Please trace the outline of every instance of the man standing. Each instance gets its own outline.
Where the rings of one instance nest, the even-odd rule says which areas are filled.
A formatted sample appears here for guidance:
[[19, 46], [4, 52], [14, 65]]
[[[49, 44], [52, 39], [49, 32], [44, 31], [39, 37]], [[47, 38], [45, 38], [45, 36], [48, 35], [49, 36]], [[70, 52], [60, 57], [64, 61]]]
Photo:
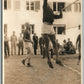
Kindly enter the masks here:
[[59, 59], [58, 58], [58, 51], [56, 42], [55, 38], [56, 40], [55, 36], [55, 32], [53, 28], [53, 23], [55, 18], [56, 19], [62, 18], [62, 12], [60, 8], [60, 15], [54, 15], [53, 11], [52, 10], [47, 3], [47, 0], [44, 0], [43, 9], [43, 21], [42, 30], [42, 34], [44, 38], [45, 41], [46, 53], [48, 60], [48, 64], [50, 68], [53, 68], [53, 66], [51, 62], [51, 60], [49, 56], [49, 38], [52, 42], [53, 46], [56, 56], [56, 63], [60, 65], [63, 65]]
[[36, 34], [36, 32], [33, 37], [34, 49], [34, 54], [37, 55], [37, 50], [38, 42], [38, 38]]
[[18, 55], [20, 55], [20, 50], [22, 55], [23, 55], [23, 38], [21, 33], [20, 36], [18, 40], [19, 40], [18, 47]]
[[7, 34], [5, 34], [4, 37], [4, 51], [6, 58], [8, 54], [9, 57], [9, 40]]
[[25, 23], [25, 26], [26, 28], [24, 32], [23, 38], [24, 42], [24, 46], [26, 50], [26, 58], [23, 59], [22, 62], [25, 66], [25, 62], [28, 58], [27, 66], [30, 67], [31, 66], [30, 61], [32, 53], [32, 43], [30, 34], [31, 34], [30, 30], [30, 26], [29, 23]]
[[15, 34], [15, 31], [13, 31], [13, 35], [11, 37], [11, 55], [16, 55], [16, 48], [17, 42], [17, 38]]
[[42, 56], [43, 54], [43, 47], [44, 43], [42, 35], [39, 39], [39, 40], [40, 52]]

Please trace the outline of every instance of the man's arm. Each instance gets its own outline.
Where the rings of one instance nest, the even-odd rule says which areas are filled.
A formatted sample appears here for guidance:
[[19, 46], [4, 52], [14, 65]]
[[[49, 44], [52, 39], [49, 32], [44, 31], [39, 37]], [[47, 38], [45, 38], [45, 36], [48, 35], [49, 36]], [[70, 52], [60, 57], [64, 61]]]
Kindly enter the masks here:
[[44, 4], [43, 5], [44, 7], [47, 6], [47, 0], [44, 0]]
[[54, 15], [54, 19], [59, 19], [63, 17], [62, 12], [60, 9], [60, 15]]

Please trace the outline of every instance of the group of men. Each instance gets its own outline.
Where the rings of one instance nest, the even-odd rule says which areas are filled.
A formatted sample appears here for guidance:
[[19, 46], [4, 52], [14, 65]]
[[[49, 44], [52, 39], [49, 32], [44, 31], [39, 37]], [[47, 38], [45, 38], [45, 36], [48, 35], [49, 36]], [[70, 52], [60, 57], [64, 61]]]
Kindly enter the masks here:
[[73, 44], [71, 40], [70, 42], [70, 38], [68, 38], [68, 42], [65, 41], [67, 40], [63, 40], [63, 44], [62, 48], [59, 53], [62, 54], [75, 54], [76, 53], [76, 49]]
[[[43, 18], [42, 33], [41, 33], [43, 40], [44, 38], [43, 43], [44, 45], [45, 43], [43, 51], [45, 48], [46, 53], [45, 51], [48, 60], [47, 63], [51, 69], [52, 67], [53, 69], [53, 63], [52, 65], [51, 59], [49, 55], [49, 42], [51, 41], [53, 46], [54, 52], [56, 56], [56, 64], [60, 64], [58, 65], [63, 66], [63, 64], [61, 60], [58, 55], [59, 55], [58, 50], [57, 44], [56, 41], [55, 32], [53, 28], [53, 25], [54, 19], [59, 19], [63, 17], [62, 11], [60, 7], [60, 14], [59, 15], [55, 15], [53, 12], [53, 11], [48, 4], [47, 0], [44, 0], [43, 7]], [[34, 47], [34, 53], [37, 54], [36, 51], [37, 50], [38, 38], [36, 35], [33, 37], [34, 42], [32, 42], [30, 34], [31, 34], [30, 31], [29, 27], [30, 29], [29, 23], [27, 23], [25, 24], [26, 30], [24, 32], [23, 39], [25, 40], [23, 40], [25, 44], [27, 53], [26, 59], [25, 57], [22, 61], [22, 62], [24, 65], [27, 58], [28, 60], [28, 61], [27, 65], [30, 66], [31, 66], [30, 61], [31, 57], [30, 53], [31, 55], [32, 53], [31, 49], [32, 50], [31, 48], [33, 43]], [[16, 55], [16, 48], [15, 50], [16, 46], [15, 42], [17, 41], [16, 35], [15, 37], [15, 33], [14, 32], [12, 38], [11, 36], [11, 41], [13, 41], [13, 44], [12, 42], [10, 43], [14, 46], [11, 46], [11, 50], [12, 49], [14, 48], [15, 52]], [[23, 42], [20, 42], [19, 49], [22, 48], [23, 51], [23, 47], [20, 46], [22, 43]], [[42, 48], [41, 47], [43, 46], [40, 46], [41, 52], [42, 55]], [[40, 44], [42, 40], [41, 37], [39, 42]], [[21, 37], [19, 40], [20, 41], [21, 41]], [[12, 40], [16, 39], [15, 41]], [[13, 54], [12, 51], [11, 53]]]
[[[18, 48], [18, 55], [23, 55], [24, 53], [24, 46], [25, 46], [24, 41], [24, 37], [23, 37], [21, 32], [19, 38], [17, 38], [17, 35], [16, 37], [15, 32], [13, 32], [13, 34], [10, 39], [9, 39], [7, 34], [4, 34], [4, 52], [6, 57], [9, 56], [10, 56], [10, 52], [9, 41], [11, 44], [11, 53], [12, 57], [14, 55], [16, 55], [17, 51], [16, 53], [17, 50], [17, 46]], [[33, 41], [34, 45], [33, 43], [34, 51], [35, 56], [37, 53], [38, 39], [38, 37], [35, 33], [33, 37]], [[24, 33], [25, 33], [25, 32], [24, 31]], [[24, 35], [24, 34], [23, 33], [23, 35]], [[29, 36], [28, 35], [28, 37], [29, 37]]]

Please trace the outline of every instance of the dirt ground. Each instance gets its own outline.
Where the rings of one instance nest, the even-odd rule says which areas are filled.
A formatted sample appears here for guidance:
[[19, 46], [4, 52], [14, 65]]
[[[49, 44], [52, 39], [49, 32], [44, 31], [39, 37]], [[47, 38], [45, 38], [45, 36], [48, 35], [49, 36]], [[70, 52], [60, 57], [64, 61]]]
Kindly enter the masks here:
[[60, 57], [62, 60], [64, 65], [67, 65], [62, 67], [55, 63], [55, 60], [52, 59], [52, 62], [54, 67], [53, 69], [49, 68], [49, 66], [47, 64], [47, 59], [42, 59], [42, 56], [40, 55], [32, 55], [31, 58], [31, 63], [32, 67], [27, 67], [27, 65], [24, 66], [21, 62], [23, 58], [24, 60], [25, 56], [24, 54], [24, 56], [20, 56], [16, 55], [17, 56], [11, 56], [7, 58], [4, 59], [4, 84], [81, 84], [81, 62], [78, 66], [77, 63], [77, 55], [68, 55], [60, 56]]

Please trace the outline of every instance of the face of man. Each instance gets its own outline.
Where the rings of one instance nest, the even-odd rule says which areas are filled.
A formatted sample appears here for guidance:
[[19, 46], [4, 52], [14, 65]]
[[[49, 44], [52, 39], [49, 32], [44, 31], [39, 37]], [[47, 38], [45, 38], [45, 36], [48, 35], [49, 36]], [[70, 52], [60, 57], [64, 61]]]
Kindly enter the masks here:
[[70, 40], [70, 38], [68, 38], [68, 43]]
[[33, 35], [36, 36], [36, 33]]
[[15, 32], [13, 32], [13, 37], [15, 34]]

